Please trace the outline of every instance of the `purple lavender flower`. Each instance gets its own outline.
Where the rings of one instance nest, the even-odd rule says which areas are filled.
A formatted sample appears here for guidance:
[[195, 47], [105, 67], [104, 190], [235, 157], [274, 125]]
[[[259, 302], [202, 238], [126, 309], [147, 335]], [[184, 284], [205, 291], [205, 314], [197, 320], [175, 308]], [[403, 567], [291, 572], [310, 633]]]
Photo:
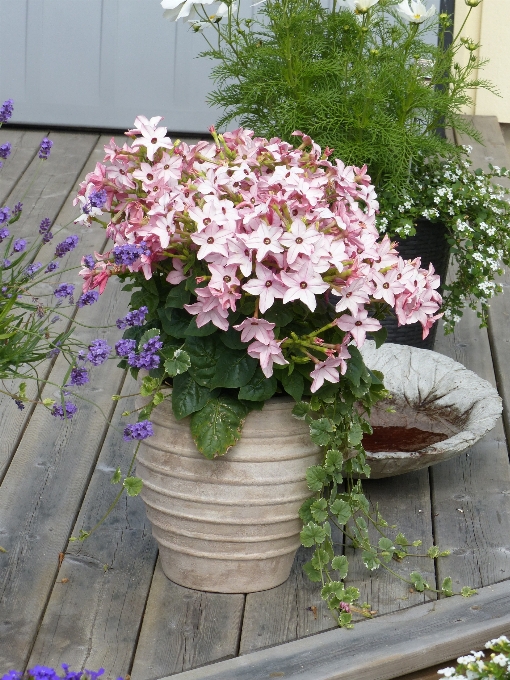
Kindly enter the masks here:
[[144, 344], [142, 348], [145, 352], [150, 353], [154, 353], [158, 351], [163, 347], [163, 343], [160, 339], [159, 335], [148, 340], [148, 342]]
[[72, 235], [63, 240], [61, 243], [57, 244], [55, 252], [55, 256], [61, 258], [67, 253], [73, 250], [77, 246], [79, 239], [77, 235]]
[[61, 341], [57, 341], [52, 349], [48, 352], [47, 357], [48, 358], [53, 358], [57, 357], [60, 352], [60, 350], [59, 346], [61, 343]]
[[21, 680], [23, 675], [20, 671], [11, 670], [2, 676], [1, 680]]
[[123, 439], [126, 441], [138, 440], [142, 440], [154, 435], [153, 425], [150, 421], [146, 420], [136, 423], [127, 425], [124, 430]]
[[148, 352], [141, 352], [137, 354], [133, 352], [128, 355], [127, 359], [129, 366], [140, 369], [151, 370], [159, 367], [160, 361], [159, 355]]
[[15, 252], [19, 253], [24, 251], [28, 242], [24, 239], [16, 239], [18, 240], [14, 241], [13, 248], [13, 252]]
[[8, 237], [9, 237], [10, 233], [8, 229], [6, 228], [0, 228], [0, 243]]
[[7, 206], [0, 208], [0, 224], [2, 224], [6, 222], [10, 217], [11, 212], [9, 208]]
[[48, 159], [53, 145], [53, 142], [47, 138], [43, 138], [43, 139], [40, 146], [39, 153], [39, 158], [43, 160], [44, 160]]
[[4, 259], [2, 264], [3, 268], [7, 268], [11, 265], [11, 261], [8, 259]]
[[86, 255], [82, 257], [82, 259], [81, 264], [89, 269], [94, 269], [95, 265], [95, 260], [93, 256], [91, 255]]
[[53, 235], [51, 231], [50, 231], [43, 235], [42, 242], [45, 244], [50, 242], [50, 241], [53, 237]]
[[141, 306], [138, 310], [134, 310], [130, 312], [122, 319], [118, 319], [116, 322], [117, 327], [122, 330], [129, 326], [139, 326], [143, 325], [145, 321], [145, 317], [148, 312], [148, 308], [145, 306]]
[[56, 288], [54, 292], [55, 297], [62, 299], [69, 297], [71, 303], [74, 292], [75, 286], [71, 284], [62, 283]]
[[95, 303], [99, 298], [99, 293], [96, 291], [88, 291], [80, 296], [77, 302], [78, 307], [82, 307], [86, 305], [91, 305]]
[[120, 339], [115, 345], [115, 350], [117, 355], [121, 357], [126, 357], [135, 350], [136, 346], [136, 341], [132, 339]]
[[49, 273], [54, 271], [58, 268], [59, 264], [58, 262], [54, 261], [53, 261], [49, 263], [45, 270], [45, 273]]
[[11, 145], [10, 143], [6, 143], [2, 145], [0, 145], [0, 158], [7, 159], [8, 157], [11, 153]]
[[15, 403], [20, 411], [22, 411], [25, 409], [25, 405], [24, 404], [21, 400], [17, 399], [14, 399]]
[[39, 233], [42, 234], [46, 234], [51, 228], [51, 220], [48, 218], [44, 218], [41, 222], [39, 226]]
[[0, 109], [0, 124], [8, 121], [12, 117], [13, 109], [13, 99], [9, 99], [5, 101]]
[[31, 277], [42, 267], [42, 263], [38, 262], [28, 265], [25, 269], [25, 274], [30, 277]]
[[89, 377], [87, 369], [79, 367], [74, 367], [71, 371], [69, 385], [76, 386], [81, 386], [89, 382]]
[[90, 344], [88, 350], [87, 358], [93, 365], [97, 366], [102, 364], [108, 359], [111, 348], [105, 341], [100, 339], [97, 339]]
[[63, 405], [65, 406], [54, 404], [51, 413], [54, 417], [57, 417], [63, 420], [66, 419], [71, 419], [78, 409], [75, 404], [70, 401], [66, 400]]
[[144, 254], [148, 254], [151, 250], [143, 244], [126, 244], [121, 246], [114, 246], [113, 251], [114, 261], [116, 265], [131, 265], [139, 259]]
[[20, 202], [19, 202], [14, 206], [13, 211], [13, 217], [17, 216], [18, 215], [22, 212], [23, 204]]

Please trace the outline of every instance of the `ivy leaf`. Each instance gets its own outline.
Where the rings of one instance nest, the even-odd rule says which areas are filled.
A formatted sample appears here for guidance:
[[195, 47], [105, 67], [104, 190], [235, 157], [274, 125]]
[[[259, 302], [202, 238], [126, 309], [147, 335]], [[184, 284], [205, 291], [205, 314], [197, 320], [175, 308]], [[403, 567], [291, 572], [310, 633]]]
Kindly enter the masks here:
[[216, 374], [217, 366], [220, 356], [217, 339], [214, 337], [209, 336], [207, 337], [191, 337], [186, 339], [185, 345], [185, 349], [189, 356], [191, 361], [189, 372], [198, 384], [205, 387], [211, 387], [212, 381]]
[[226, 396], [221, 396], [208, 401], [204, 407], [191, 416], [191, 432], [197, 448], [205, 457], [210, 459], [223, 454], [240, 439], [243, 422], [249, 410], [236, 399]]
[[330, 440], [330, 434], [336, 430], [334, 423], [329, 418], [321, 418], [310, 423], [310, 435], [313, 442], [319, 446], [324, 446], [328, 444]]
[[327, 507], [328, 507], [326, 499], [322, 498], [321, 499], [315, 500], [310, 507], [310, 511], [314, 520], [319, 523], [323, 523], [327, 519], [328, 515]]
[[320, 582], [322, 579], [320, 570], [318, 570], [313, 566], [311, 562], [308, 562], [303, 565], [303, 569], [309, 580], [313, 582]]
[[304, 420], [310, 411], [310, 407], [308, 403], [300, 401], [293, 407], [292, 414], [296, 419]]
[[431, 546], [427, 551], [427, 556], [430, 558], [435, 558], [439, 557], [440, 553], [440, 549], [436, 546]]
[[170, 308], [177, 308], [182, 309], [184, 305], [189, 303], [191, 295], [189, 291], [186, 288], [186, 280], [182, 280], [178, 285], [172, 287], [166, 299], [165, 307]]
[[363, 436], [363, 432], [360, 423], [353, 423], [350, 430], [349, 429], [348, 439], [351, 446], [356, 446], [361, 443]]
[[209, 385], [212, 388], [218, 387], [233, 388], [237, 388], [245, 386], [253, 376], [259, 364], [257, 360], [247, 355], [246, 350], [241, 351], [231, 350], [220, 344], [217, 348], [219, 356], [216, 366], [215, 373]]
[[390, 552], [392, 553], [395, 549], [393, 543], [389, 538], [384, 537], [380, 539], [379, 538], [379, 543], [378, 543], [380, 550]]
[[326, 532], [324, 529], [313, 522], [310, 522], [304, 526], [300, 534], [301, 544], [306, 547], [310, 547], [316, 544], [320, 545], [326, 538]]
[[338, 621], [340, 627], [349, 629], [354, 627], [352, 623], [351, 624], [352, 618], [352, 613], [342, 611], [340, 614]]
[[450, 597], [454, 595], [453, 590], [453, 585], [451, 577], [446, 577], [443, 581], [441, 588], [441, 593], [447, 597]]
[[331, 565], [333, 569], [339, 573], [339, 578], [342, 580], [346, 578], [348, 571], [348, 558], [344, 555], [339, 556], [335, 556], [332, 561]]
[[266, 377], [258, 365], [254, 374], [247, 384], [242, 387], [239, 391], [239, 398], [251, 401], [265, 401], [275, 394], [277, 387], [277, 380], [274, 375], [269, 378]]
[[347, 523], [350, 518], [352, 514], [350, 506], [347, 502], [337, 498], [330, 506], [330, 510], [337, 519], [338, 523], [343, 525]]
[[410, 545], [410, 544], [403, 533], [399, 532], [396, 537], [394, 542], [398, 545], [403, 546], [405, 547]]
[[316, 465], [318, 466], [310, 466], [306, 471], [306, 479], [308, 486], [311, 491], [320, 491], [327, 483], [327, 476], [325, 471], [322, 466]]
[[280, 379], [285, 390], [297, 402], [301, 401], [304, 389], [304, 378], [298, 371], [294, 371], [289, 375], [287, 371], [281, 371]]
[[343, 465], [343, 457], [340, 451], [335, 449], [328, 450], [325, 458], [324, 467], [328, 474], [332, 474], [336, 471], [342, 469]]
[[375, 553], [371, 551], [362, 551], [362, 558], [363, 562], [367, 568], [371, 571], [377, 569], [380, 565], [380, 561], [377, 557]]
[[123, 485], [126, 490], [128, 495], [132, 497], [139, 495], [143, 487], [143, 482], [140, 478], [134, 477], [128, 477], [124, 479]]
[[176, 376], [173, 380], [172, 401], [172, 409], [175, 417], [179, 420], [203, 408], [210, 399], [218, 395], [218, 390], [213, 391], [199, 385], [188, 372]]
[[328, 565], [329, 561], [329, 556], [328, 551], [318, 547], [315, 551], [311, 561], [313, 567], [320, 571], [321, 570]]
[[140, 388], [140, 392], [141, 396], [146, 397], [151, 395], [160, 385], [160, 381], [154, 378], [148, 377], [150, 376], [145, 376], [142, 381], [141, 387]]
[[111, 484], [118, 484], [121, 480], [121, 471], [120, 467], [117, 467], [111, 479]]
[[332, 596], [336, 597], [340, 601], [345, 600], [345, 591], [344, 584], [340, 581], [330, 581], [329, 583], [325, 584], [321, 591], [321, 595], [322, 599], [327, 600]]
[[477, 591], [467, 586], [464, 586], [461, 590], [461, 595], [464, 597], [470, 597], [473, 595], [477, 594]]
[[424, 580], [422, 575], [418, 572], [412, 572], [409, 577], [416, 591], [423, 592], [430, 585]]
[[167, 359], [164, 363], [164, 367], [166, 372], [169, 376], [174, 377], [187, 371], [191, 365], [191, 360], [188, 353], [181, 349], [176, 349], [174, 352], [172, 357]]
[[309, 498], [305, 500], [299, 510], [299, 516], [302, 521], [305, 524], [313, 520], [313, 517], [311, 511], [311, 505], [315, 502], [315, 498]]

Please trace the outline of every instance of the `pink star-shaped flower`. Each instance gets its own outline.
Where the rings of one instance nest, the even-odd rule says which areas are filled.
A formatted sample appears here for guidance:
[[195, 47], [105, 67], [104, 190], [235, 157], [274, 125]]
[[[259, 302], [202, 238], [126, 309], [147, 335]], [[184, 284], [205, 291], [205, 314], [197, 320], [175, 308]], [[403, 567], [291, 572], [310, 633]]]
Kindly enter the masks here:
[[200, 248], [197, 254], [197, 259], [205, 259], [208, 255], [217, 253], [226, 257], [228, 256], [228, 251], [226, 245], [228, 233], [213, 223], [210, 223], [205, 229], [198, 233], [194, 233], [190, 235], [191, 240], [198, 245], [200, 245]]
[[341, 364], [346, 362], [340, 357], [329, 357], [324, 361], [318, 362], [313, 370], [310, 374], [313, 380], [310, 390], [313, 393], [317, 391], [323, 385], [325, 380], [334, 383], [339, 382], [340, 375], [337, 367], [343, 365]]
[[287, 255], [288, 264], [292, 264], [301, 253], [310, 257], [314, 249], [314, 245], [322, 236], [312, 227], [307, 228], [305, 224], [300, 220], [295, 220], [292, 224], [289, 232], [286, 232], [280, 239], [280, 243], [288, 248]]
[[273, 304], [275, 299], [283, 299], [285, 292], [285, 286], [276, 277], [270, 269], [261, 264], [256, 264], [256, 279], [251, 279], [244, 285], [242, 289], [253, 295], [259, 295], [259, 308], [261, 313], [265, 313]]
[[365, 310], [359, 310], [355, 317], [345, 314], [336, 319], [336, 324], [341, 330], [350, 332], [354, 339], [357, 346], [360, 347], [365, 343], [367, 332], [374, 332], [380, 329], [381, 325], [378, 320], [368, 317], [368, 312]]
[[271, 227], [265, 224], [261, 224], [255, 231], [248, 235], [239, 235], [249, 248], [257, 250], [256, 259], [260, 263], [268, 253], [281, 253], [284, 249], [279, 240], [284, 230], [280, 227]]
[[261, 368], [267, 379], [273, 375], [273, 363], [284, 365], [289, 363], [285, 359], [281, 350], [280, 345], [283, 340], [279, 342], [272, 340], [268, 345], [256, 340], [248, 347], [247, 351], [250, 356], [259, 360]]
[[276, 325], [263, 319], [255, 318], [247, 318], [240, 324], [233, 327], [235, 329], [241, 332], [241, 342], [248, 342], [253, 339], [257, 340], [265, 345], [269, 345], [274, 338], [273, 329]]
[[283, 303], [285, 304], [293, 300], [300, 300], [309, 307], [311, 311], [315, 311], [316, 305], [315, 294], [319, 294], [324, 292], [329, 288], [329, 284], [324, 282], [321, 276], [315, 273], [312, 263], [308, 261], [301, 267], [299, 271], [287, 273], [282, 271], [280, 276], [283, 283], [288, 287], [283, 298]]

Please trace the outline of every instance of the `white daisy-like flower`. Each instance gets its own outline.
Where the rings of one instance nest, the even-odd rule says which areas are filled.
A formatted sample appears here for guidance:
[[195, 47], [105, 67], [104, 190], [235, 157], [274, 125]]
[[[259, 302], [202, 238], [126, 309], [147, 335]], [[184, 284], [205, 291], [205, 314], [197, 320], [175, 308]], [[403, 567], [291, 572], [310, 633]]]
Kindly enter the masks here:
[[436, 11], [435, 6], [432, 6], [427, 10], [426, 6], [419, 0], [410, 0], [409, 4], [407, 0], [403, 0], [396, 6], [401, 15], [411, 23], [419, 24], [434, 15]]

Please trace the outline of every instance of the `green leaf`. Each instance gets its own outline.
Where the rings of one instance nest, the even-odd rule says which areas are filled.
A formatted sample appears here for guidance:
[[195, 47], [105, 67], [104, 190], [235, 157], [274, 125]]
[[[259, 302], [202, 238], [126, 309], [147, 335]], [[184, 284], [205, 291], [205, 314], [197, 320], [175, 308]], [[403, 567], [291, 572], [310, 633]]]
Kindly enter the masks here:
[[467, 586], [463, 586], [461, 590], [461, 595], [464, 597], [470, 597], [473, 595], [477, 594], [477, 591]]
[[144, 290], [134, 292], [131, 294], [130, 307], [133, 310], [139, 309], [140, 307], [145, 306], [148, 308], [149, 316], [151, 316], [155, 313], [158, 308], [159, 304], [159, 295], [152, 294]]
[[252, 401], [265, 401], [272, 397], [276, 391], [277, 387], [277, 380], [274, 375], [267, 379], [258, 365], [254, 374], [247, 384], [242, 387], [239, 391], [239, 398]]
[[322, 570], [324, 568], [328, 565], [330, 560], [328, 552], [322, 548], [317, 547], [312, 558], [311, 562], [313, 567], [314, 567], [318, 570]]
[[342, 611], [339, 616], [338, 621], [340, 627], [349, 629], [354, 627], [352, 623], [351, 624], [352, 618], [352, 614], [348, 612]]
[[364, 363], [359, 350], [352, 345], [349, 345], [349, 351], [351, 358], [347, 361], [348, 367], [346, 372], [343, 377], [356, 386], [359, 386], [362, 375], [365, 369]]
[[383, 537], [379, 539], [378, 545], [380, 549], [380, 550], [385, 551], [392, 552], [394, 551], [394, 547], [393, 543], [389, 538]]
[[218, 395], [218, 390], [211, 390], [198, 384], [188, 372], [176, 376], [173, 380], [172, 401], [172, 409], [175, 417], [179, 420], [203, 408], [208, 401]]
[[323, 523], [327, 519], [328, 515], [328, 505], [326, 499], [321, 498], [314, 501], [310, 507], [310, 511], [314, 520], [319, 523]]
[[446, 577], [443, 581], [441, 588], [441, 593], [447, 597], [450, 597], [454, 595], [453, 588], [453, 583], [451, 577]]
[[248, 344], [241, 341], [241, 333], [237, 331], [231, 326], [229, 326], [228, 330], [219, 334], [219, 337], [222, 343], [227, 347], [231, 349], [238, 350], [246, 350]]
[[343, 457], [340, 451], [336, 449], [331, 449], [327, 451], [324, 463], [324, 467], [328, 474], [332, 474], [338, 470], [342, 471], [341, 470], [343, 466]]
[[210, 322], [199, 328], [196, 323], [196, 316], [194, 316], [189, 323], [189, 324], [185, 331], [185, 337], [203, 337], [211, 335], [218, 330], [216, 326]]
[[121, 480], [121, 471], [120, 467], [117, 467], [111, 479], [111, 484], [116, 484], [120, 482]]
[[310, 435], [313, 442], [319, 446], [324, 446], [328, 444], [331, 438], [329, 434], [336, 430], [336, 427], [330, 419], [326, 418], [321, 418], [310, 423]]
[[380, 565], [380, 561], [377, 557], [375, 553], [371, 551], [362, 551], [362, 558], [363, 562], [367, 568], [371, 571], [377, 569]]
[[160, 335], [160, 330], [156, 328], [152, 328], [144, 332], [138, 344], [138, 350], [140, 351], [142, 348], [144, 344], [145, 344], [151, 339]]
[[201, 410], [194, 413], [191, 418], [191, 432], [197, 448], [205, 457], [210, 459], [223, 454], [240, 439], [243, 422], [249, 410], [237, 400], [227, 396], [222, 396], [209, 400]]
[[142, 381], [141, 387], [140, 388], [140, 392], [141, 396], [146, 397], [151, 395], [155, 390], [159, 388], [160, 384], [160, 381], [156, 379], [149, 376], [145, 376]]
[[344, 600], [345, 596], [345, 589], [344, 584], [340, 581], [330, 581], [329, 583], [325, 584], [321, 591], [321, 595], [322, 599], [327, 600], [332, 596], [336, 598], [340, 601]]
[[259, 365], [258, 361], [247, 354], [246, 350], [238, 351], [229, 349], [220, 344], [217, 348], [219, 355], [214, 376], [210, 383], [210, 387], [215, 387], [236, 388], [245, 386], [250, 381]]
[[304, 377], [297, 371], [293, 371], [289, 376], [288, 371], [285, 370], [280, 373], [279, 377], [286, 392], [297, 402], [301, 401], [304, 389]]
[[327, 475], [325, 471], [322, 466], [317, 465], [308, 467], [306, 471], [306, 480], [309, 487], [311, 491], [320, 491], [327, 483]]
[[346, 578], [348, 571], [348, 560], [346, 556], [343, 555], [339, 556], [335, 556], [332, 561], [331, 565], [334, 570], [338, 571], [340, 580], [342, 580]]
[[412, 572], [409, 577], [411, 581], [413, 586], [418, 592], [423, 592], [430, 585], [424, 580], [422, 575], [418, 572]]
[[279, 327], [285, 326], [291, 322], [294, 317], [291, 310], [289, 309], [288, 305], [284, 305], [280, 300], [276, 300], [273, 304], [264, 314], [264, 318], [271, 323], [275, 323]]
[[312, 562], [308, 562], [303, 565], [303, 569], [309, 580], [313, 582], [319, 582], [322, 580], [321, 575], [321, 571], [316, 569], [312, 564]]
[[347, 523], [350, 518], [352, 514], [350, 506], [346, 501], [337, 498], [330, 506], [330, 510], [337, 519], [338, 523], [343, 525]]
[[314, 498], [309, 498], [305, 500], [299, 510], [299, 516], [305, 525], [306, 524], [311, 521], [313, 521], [313, 517], [311, 511], [311, 507], [315, 500]]
[[139, 495], [143, 487], [143, 482], [140, 478], [134, 477], [128, 477], [124, 479], [123, 485], [126, 490], [128, 495], [133, 497]]
[[176, 309], [159, 307], [156, 311], [161, 322], [162, 327], [165, 333], [174, 338], [179, 339], [184, 339], [186, 336], [186, 332], [189, 326], [190, 320], [189, 314], [181, 310]]
[[403, 546], [409, 546], [410, 544], [403, 533], [399, 532], [396, 537], [394, 542], [398, 545]]
[[375, 342], [376, 346], [376, 350], [377, 349], [386, 341], [388, 333], [387, 329], [383, 326], [382, 328], [375, 332], [371, 332], [371, 336]]
[[351, 428], [348, 435], [349, 444], [352, 446], [356, 446], [361, 443], [363, 436], [363, 432], [360, 424], [355, 422], [356, 423], [352, 423]]
[[295, 418], [302, 420], [307, 416], [310, 410], [310, 405], [306, 402], [300, 401], [293, 407], [292, 414]]
[[185, 349], [189, 356], [191, 361], [189, 372], [198, 384], [205, 387], [211, 387], [212, 381], [216, 374], [220, 353], [216, 337], [193, 337], [187, 338], [185, 345]]
[[177, 285], [172, 287], [166, 299], [165, 303], [165, 307], [170, 308], [178, 308], [182, 309], [184, 305], [189, 303], [191, 295], [189, 291], [186, 288], [186, 279]]
[[440, 553], [440, 549], [436, 546], [433, 546], [427, 550], [427, 556], [430, 558], [435, 558], [439, 557]]
[[188, 353], [181, 349], [176, 349], [172, 357], [167, 359], [164, 363], [164, 367], [166, 372], [169, 376], [174, 377], [187, 371], [191, 365], [191, 360]]
[[326, 538], [326, 532], [324, 529], [313, 522], [310, 522], [304, 526], [300, 534], [301, 544], [306, 547], [310, 547], [316, 544], [320, 545]]

